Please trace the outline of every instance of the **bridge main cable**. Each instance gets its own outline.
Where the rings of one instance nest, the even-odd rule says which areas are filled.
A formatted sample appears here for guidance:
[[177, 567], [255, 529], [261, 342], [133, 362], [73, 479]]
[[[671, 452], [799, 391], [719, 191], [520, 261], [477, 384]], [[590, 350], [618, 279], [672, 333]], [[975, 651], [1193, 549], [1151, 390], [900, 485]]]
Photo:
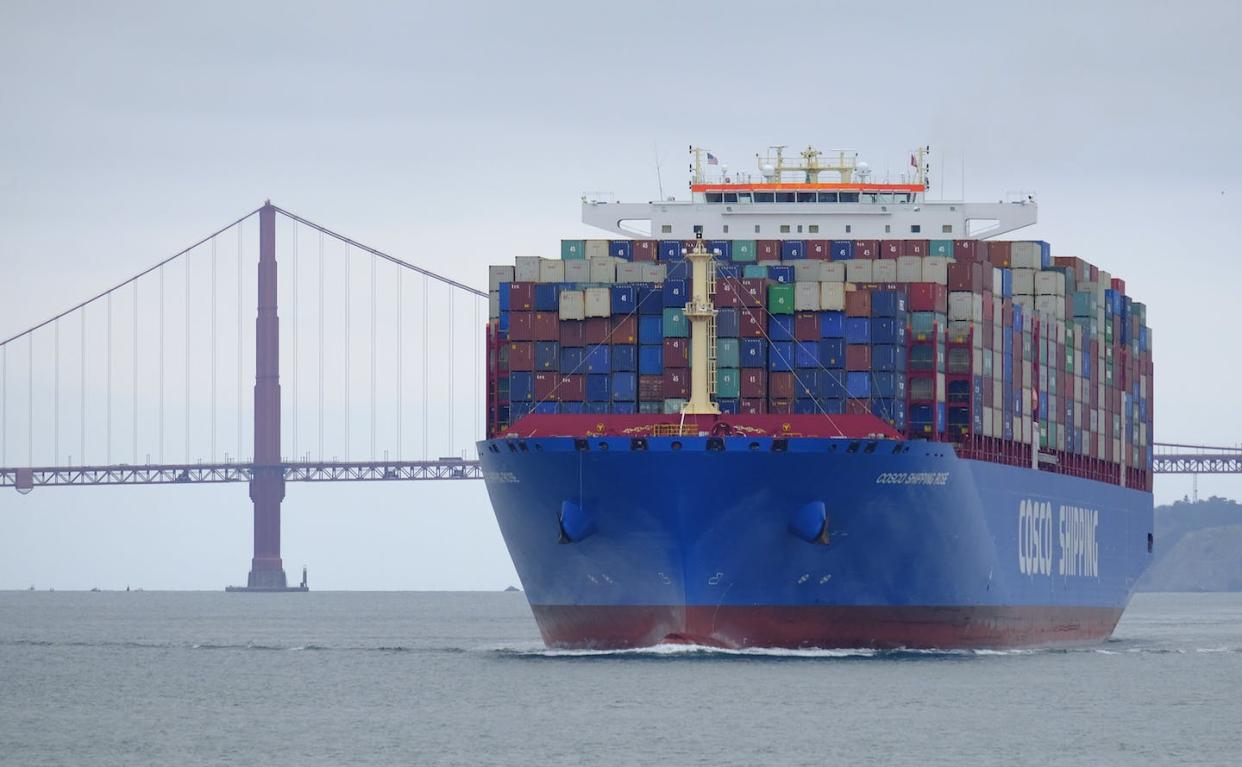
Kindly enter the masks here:
[[337, 232], [315, 223], [278, 206], [272, 205], [275, 210], [290, 219], [321, 232], [368, 253], [446, 284], [471, 293], [480, 298], [488, 299], [488, 293], [474, 288], [415, 265], [358, 242]]

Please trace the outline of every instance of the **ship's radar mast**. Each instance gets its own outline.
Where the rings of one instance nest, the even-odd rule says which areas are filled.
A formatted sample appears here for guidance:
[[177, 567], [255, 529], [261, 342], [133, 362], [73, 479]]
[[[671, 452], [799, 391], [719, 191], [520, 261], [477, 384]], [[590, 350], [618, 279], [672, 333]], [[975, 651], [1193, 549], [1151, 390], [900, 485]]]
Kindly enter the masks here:
[[[834, 150], [828, 153], [823, 152], [809, 145], [799, 153], [802, 161], [786, 161], [784, 154], [785, 145], [769, 147], [770, 154], [766, 156], [755, 155], [758, 166], [767, 183], [783, 183], [783, 173], [802, 173], [801, 183], [821, 183], [820, 173], [837, 173], [840, 183], [853, 183], [855, 174], [860, 172], [866, 165], [860, 167], [857, 152], [846, 150]], [[835, 155], [835, 159], [824, 159]]]

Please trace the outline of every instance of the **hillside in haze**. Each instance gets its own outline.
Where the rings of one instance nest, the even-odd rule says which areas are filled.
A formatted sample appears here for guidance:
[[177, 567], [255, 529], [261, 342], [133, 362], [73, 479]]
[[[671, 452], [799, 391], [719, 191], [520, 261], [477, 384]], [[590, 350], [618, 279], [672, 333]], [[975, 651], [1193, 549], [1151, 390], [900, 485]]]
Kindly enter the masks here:
[[1196, 503], [1185, 500], [1155, 508], [1155, 540], [1154, 561], [1138, 585], [1140, 591], [1242, 591], [1242, 503], [1214, 496]]

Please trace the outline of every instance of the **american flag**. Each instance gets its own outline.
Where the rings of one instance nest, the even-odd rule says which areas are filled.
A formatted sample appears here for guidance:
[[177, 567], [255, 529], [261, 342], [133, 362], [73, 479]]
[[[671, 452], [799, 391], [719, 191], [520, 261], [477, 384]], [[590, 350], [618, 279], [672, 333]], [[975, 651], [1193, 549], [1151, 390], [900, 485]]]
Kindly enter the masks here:
[[718, 160], [716, 156], [709, 152], [707, 154], [707, 163], [710, 165], [718, 165]]

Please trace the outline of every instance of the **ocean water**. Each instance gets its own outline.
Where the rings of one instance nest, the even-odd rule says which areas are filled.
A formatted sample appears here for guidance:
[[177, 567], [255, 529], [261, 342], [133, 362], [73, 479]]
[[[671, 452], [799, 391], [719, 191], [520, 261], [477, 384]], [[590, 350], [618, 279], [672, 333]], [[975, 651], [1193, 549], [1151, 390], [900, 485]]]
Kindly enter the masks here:
[[1158, 594], [1137, 596], [1111, 641], [1092, 648], [1014, 652], [724, 651], [683, 647], [609, 653], [546, 651], [521, 593], [321, 593], [297, 594], [0, 592], [0, 765], [421, 765], [872, 764], [1094, 765], [1242, 764], [1242, 594]]

